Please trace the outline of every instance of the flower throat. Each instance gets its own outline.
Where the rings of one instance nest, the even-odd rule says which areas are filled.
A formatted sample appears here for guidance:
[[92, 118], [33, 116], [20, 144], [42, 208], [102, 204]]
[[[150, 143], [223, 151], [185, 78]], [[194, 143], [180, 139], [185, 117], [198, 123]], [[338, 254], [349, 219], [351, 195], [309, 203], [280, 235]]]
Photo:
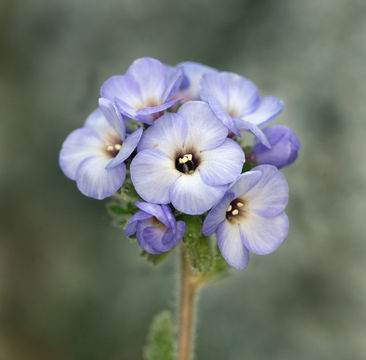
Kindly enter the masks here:
[[195, 170], [199, 164], [199, 160], [194, 154], [190, 153], [185, 153], [184, 155], [180, 154], [176, 156], [175, 165], [177, 170], [185, 174], [193, 174]]

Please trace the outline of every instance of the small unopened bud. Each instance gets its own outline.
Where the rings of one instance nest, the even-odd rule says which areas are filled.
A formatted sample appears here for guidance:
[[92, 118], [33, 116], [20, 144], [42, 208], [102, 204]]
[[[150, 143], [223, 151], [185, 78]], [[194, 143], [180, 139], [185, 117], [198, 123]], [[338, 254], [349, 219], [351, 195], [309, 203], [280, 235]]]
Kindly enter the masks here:
[[263, 164], [268, 164], [273, 165], [280, 169], [293, 163], [297, 158], [301, 145], [295, 133], [289, 128], [285, 126], [269, 126], [262, 131], [266, 136], [271, 146], [270, 150], [262, 144], [256, 138], [252, 152], [248, 155], [260, 165]]

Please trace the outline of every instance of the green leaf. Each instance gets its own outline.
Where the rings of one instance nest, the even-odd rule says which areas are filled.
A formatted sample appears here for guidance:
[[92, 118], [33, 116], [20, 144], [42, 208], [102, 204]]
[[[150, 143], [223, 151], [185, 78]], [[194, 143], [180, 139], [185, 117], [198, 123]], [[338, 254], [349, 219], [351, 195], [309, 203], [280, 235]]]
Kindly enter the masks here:
[[165, 311], [156, 316], [153, 321], [148, 334], [147, 344], [144, 349], [144, 360], [174, 360], [176, 356], [176, 351], [175, 328], [173, 324], [173, 318], [171, 312]]

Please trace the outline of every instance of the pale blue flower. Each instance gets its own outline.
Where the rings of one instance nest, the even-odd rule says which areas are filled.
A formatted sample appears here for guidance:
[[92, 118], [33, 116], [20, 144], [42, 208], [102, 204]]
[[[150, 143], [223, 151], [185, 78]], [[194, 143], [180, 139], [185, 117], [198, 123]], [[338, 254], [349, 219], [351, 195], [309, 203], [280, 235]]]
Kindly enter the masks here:
[[140, 209], [131, 219], [128, 224], [125, 231], [127, 236], [130, 236], [136, 233], [136, 237], [139, 245], [143, 250], [151, 254], [160, 254], [168, 251], [178, 244], [185, 234], [186, 229], [186, 225], [184, 221], [179, 221], [177, 222], [171, 209], [168, 205], [161, 205], [142, 202], [136, 202], [136, 206]]
[[300, 142], [296, 135], [289, 127], [283, 126], [269, 126], [263, 130], [263, 132], [267, 138], [271, 146], [270, 150], [266, 147], [256, 138], [254, 146], [251, 153], [248, 156], [259, 164], [270, 164], [275, 166], [280, 169], [293, 163], [297, 159], [299, 149], [300, 151], [301, 146]]
[[212, 209], [204, 221], [202, 231], [204, 235], [209, 236], [216, 232], [218, 245], [223, 256], [229, 265], [237, 269], [243, 269], [247, 266], [249, 259], [249, 251], [261, 255], [269, 254], [279, 247], [287, 235], [289, 226], [288, 218], [284, 211], [288, 201], [288, 186], [285, 178], [277, 168], [271, 165], [256, 166], [252, 171], [245, 172], [232, 184], [223, 197]]
[[230, 183], [235, 180], [241, 172], [244, 161], [244, 153], [240, 146], [234, 141], [228, 138], [228, 130], [217, 118], [206, 103], [199, 101], [191, 101], [182, 105], [176, 114], [165, 114], [146, 130], [138, 146], [138, 152], [131, 164], [131, 178], [137, 192], [145, 201], [160, 204], [172, 203], [177, 210], [189, 214], [201, 214], [208, 210], [220, 199]]
[[136, 147], [142, 135], [142, 126], [126, 138], [126, 128], [119, 112], [111, 101], [101, 98], [99, 101], [99, 108], [92, 112], [87, 119], [83, 127], [74, 131], [68, 136], [64, 142], [60, 153], [59, 160], [60, 166], [65, 175], [71, 179], [76, 181], [78, 189], [85, 195], [97, 199], [103, 199], [112, 195], [122, 186], [126, 175], [126, 166], [124, 162], [132, 153]]
[[200, 100], [200, 85], [203, 74], [213, 74], [218, 73], [218, 70], [208, 66], [195, 62], [189, 61], [178, 63], [177, 67], [182, 67], [184, 74], [183, 80], [176, 94], [176, 98], [183, 98], [183, 102], [191, 100]]
[[222, 72], [220, 73], [212, 73], [203, 75], [201, 82], [201, 99], [207, 102], [220, 120], [225, 124], [231, 132], [239, 136], [241, 131], [250, 131], [265, 145], [270, 148], [268, 140], [259, 127], [270, 121], [280, 114], [284, 105], [280, 99], [269, 96], [260, 99], [258, 90], [254, 83], [247, 79], [236, 74], [228, 72]]
[[134, 119], [147, 124], [152, 124], [155, 119], [161, 115], [163, 111], [169, 108], [181, 100], [173, 98], [180, 85], [183, 78], [183, 69], [179, 66], [172, 72], [158, 60], [148, 57], [144, 57], [134, 61], [128, 69], [125, 75], [117, 75], [110, 78], [101, 86], [101, 96], [115, 102], [122, 114], [127, 118]]

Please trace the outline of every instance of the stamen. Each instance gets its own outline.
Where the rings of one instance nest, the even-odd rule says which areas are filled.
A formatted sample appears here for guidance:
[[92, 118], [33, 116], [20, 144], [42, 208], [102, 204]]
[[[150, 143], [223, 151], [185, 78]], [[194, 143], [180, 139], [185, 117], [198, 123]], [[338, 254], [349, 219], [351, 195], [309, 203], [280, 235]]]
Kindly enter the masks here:
[[187, 162], [192, 160], [192, 155], [190, 154], [186, 154], [181, 158], [179, 158], [179, 162], [180, 164], [184, 164], [187, 163]]
[[121, 149], [121, 145], [119, 144], [115, 144], [114, 146], [115, 150], [120, 150]]
[[226, 212], [226, 219], [233, 224], [235, 224], [243, 220], [247, 215], [246, 204], [246, 200], [242, 198], [235, 198], [229, 205]]
[[190, 152], [177, 154], [178, 156], [176, 157], [175, 164], [177, 170], [185, 174], [189, 174], [190, 175], [194, 173], [200, 162], [200, 158], [196, 156], [196, 154], [191, 152], [193, 151], [191, 149]]
[[114, 149], [113, 145], [108, 145], [107, 147], [107, 151], [113, 151]]

